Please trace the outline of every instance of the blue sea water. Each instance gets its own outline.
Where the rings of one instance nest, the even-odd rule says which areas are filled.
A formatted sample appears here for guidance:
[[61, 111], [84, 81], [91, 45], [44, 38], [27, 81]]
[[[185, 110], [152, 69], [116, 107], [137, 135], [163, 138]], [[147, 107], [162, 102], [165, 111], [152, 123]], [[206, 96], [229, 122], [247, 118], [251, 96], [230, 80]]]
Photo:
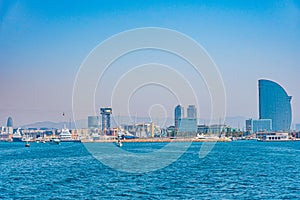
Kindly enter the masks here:
[[[138, 174], [119, 172], [104, 165], [90, 154], [81, 143], [63, 143], [59, 145], [41, 144], [32, 143], [30, 148], [25, 148], [23, 143], [0, 143], [0, 199], [135, 199], [139, 198], [146, 199], [300, 199], [300, 142], [285, 142], [267, 143], [252, 141], [238, 141], [227, 143], [217, 143], [211, 152], [205, 158], [199, 159], [199, 150], [202, 143], [193, 143], [190, 147], [178, 160], [167, 167], [153, 172]], [[123, 149], [136, 152], [140, 151], [144, 153], [159, 149], [166, 144], [160, 143], [124, 143]]]

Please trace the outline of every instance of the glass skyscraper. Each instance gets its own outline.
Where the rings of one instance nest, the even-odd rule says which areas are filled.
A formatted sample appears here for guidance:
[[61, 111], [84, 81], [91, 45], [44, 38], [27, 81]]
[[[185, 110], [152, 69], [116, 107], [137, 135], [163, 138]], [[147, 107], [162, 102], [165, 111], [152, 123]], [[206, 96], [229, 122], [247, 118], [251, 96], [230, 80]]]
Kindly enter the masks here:
[[179, 119], [183, 118], [184, 116], [184, 110], [182, 106], [181, 105], [177, 105], [175, 108], [174, 116], [175, 122], [175, 130], [177, 133], [179, 126]]
[[291, 100], [292, 97], [287, 95], [286, 91], [278, 84], [272, 81], [268, 80], [263, 80], [259, 80], [259, 119], [272, 119], [272, 131], [286, 131], [290, 130], [291, 122], [292, 119]]
[[7, 127], [13, 127], [13, 122], [12, 117], [8, 117], [7, 122]]
[[197, 110], [195, 106], [196, 105], [189, 105], [187, 109], [187, 118], [196, 119], [197, 117]]

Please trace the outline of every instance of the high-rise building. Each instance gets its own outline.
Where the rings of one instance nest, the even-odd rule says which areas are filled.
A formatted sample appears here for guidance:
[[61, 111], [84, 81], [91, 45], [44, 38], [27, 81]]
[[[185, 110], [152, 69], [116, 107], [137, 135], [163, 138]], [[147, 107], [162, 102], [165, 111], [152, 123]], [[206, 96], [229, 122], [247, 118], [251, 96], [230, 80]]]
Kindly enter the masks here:
[[196, 119], [197, 119], [197, 110], [195, 106], [196, 105], [189, 105], [187, 109], [187, 118]]
[[7, 127], [13, 127], [13, 122], [12, 117], [8, 117], [7, 122]]
[[259, 119], [272, 119], [272, 131], [286, 131], [290, 130], [291, 122], [292, 118], [291, 101], [292, 97], [287, 95], [286, 91], [278, 84], [272, 81], [268, 80], [261, 79], [259, 82]]
[[105, 108], [100, 108], [100, 113], [102, 116], [102, 131], [107, 132], [111, 131], [110, 130], [110, 116], [112, 113], [112, 108], [107, 107]]
[[174, 122], [175, 128], [175, 132], [177, 132], [179, 127], [179, 119], [183, 118], [184, 116], [184, 110], [182, 106], [181, 105], [177, 105], [175, 108], [174, 114], [175, 124]]
[[99, 120], [98, 116], [88, 116], [88, 128], [98, 128], [99, 126]]

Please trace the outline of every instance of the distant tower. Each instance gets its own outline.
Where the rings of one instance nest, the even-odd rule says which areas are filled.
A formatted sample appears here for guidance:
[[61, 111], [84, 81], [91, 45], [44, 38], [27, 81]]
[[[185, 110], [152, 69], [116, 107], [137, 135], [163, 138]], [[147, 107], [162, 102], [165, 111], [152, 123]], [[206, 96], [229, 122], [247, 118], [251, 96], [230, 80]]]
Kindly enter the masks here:
[[112, 108], [106, 107], [108, 108], [100, 108], [100, 113], [102, 116], [102, 131], [106, 132], [110, 130], [110, 116], [112, 113]]
[[187, 109], [187, 118], [194, 119], [198, 118], [197, 117], [197, 110], [195, 106], [196, 105], [189, 105]]
[[174, 114], [175, 124], [174, 122], [175, 128], [175, 132], [177, 132], [179, 127], [179, 119], [183, 118], [184, 116], [184, 110], [182, 106], [181, 105], [177, 105], [175, 108]]
[[7, 122], [7, 127], [13, 127], [13, 122], [12, 117], [8, 117]]

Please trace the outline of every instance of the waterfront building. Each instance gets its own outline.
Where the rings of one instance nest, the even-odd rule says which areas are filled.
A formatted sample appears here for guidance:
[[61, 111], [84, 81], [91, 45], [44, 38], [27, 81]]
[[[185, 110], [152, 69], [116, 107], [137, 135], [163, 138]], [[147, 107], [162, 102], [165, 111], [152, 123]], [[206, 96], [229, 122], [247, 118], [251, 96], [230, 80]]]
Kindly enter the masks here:
[[249, 119], [247, 120], [246, 121], [246, 131], [250, 133], [263, 132], [268, 132], [272, 130], [272, 120], [270, 119], [259, 119], [257, 120]]
[[226, 125], [222, 124], [212, 124], [214, 125], [210, 125], [209, 128], [209, 133], [212, 134], [220, 135], [221, 133], [225, 131], [226, 127]]
[[141, 122], [143, 123], [127, 124], [122, 124], [121, 126], [124, 132], [126, 132], [136, 137], [142, 138], [153, 137], [161, 136], [161, 134], [162, 130], [160, 126], [155, 125], [153, 122], [147, 123]]
[[94, 128], [98, 128], [99, 124], [99, 117], [97, 116], [88, 116], [88, 128], [91, 128], [89, 129]]
[[197, 118], [197, 110], [195, 106], [196, 105], [189, 105], [187, 109], [187, 118], [192, 118], [193, 119]]
[[290, 130], [291, 122], [292, 118], [291, 101], [292, 97], [287, 95], [286, 91], [277, 83], [273, 82], [273, 81], [261, 79], [259, 82], [259, 119], [272, 119], [272, 131], [286, 131]]
[[174, 122], [175, 128], [175, 132], [177, 132], [179, 128], [179, 119], [180, 119], [184, 117], [184, 109], [181, 105], [177, 105], [175, 108], [174, 114], [175, 124]]
[[178, 122], [179, 123], [178, 134], [176, 135], [181, 136], [196, 136], [197, 128], [197, 119], [193, 118], [180, 118]]
[[111, 127], [110, 126], [111, 122], [110, 124], [110, 117], [112, 113], [112, 108], [108, 107], [104, 107], [106, 108], [100, 108], [100, 113], [102, 116], [102, 131], [106, 133], [109, 133]]
[[170, 126], [166, 129], [167, 137], [174, 137], [175, 135], [175, 126]]
[[135, 131], [133, 134], [134, 135], [141, 138], [145, 138], [150, 136], [151, 132], [151, 124], [149, 123], [137, 123], [134, 125]]
[[209, 132], [209, 126], [207, 125], [198, 125], [197, 128], [197, 133], [202, 134], [208, 134]]
[[[93, 136], [94, 135], [90, 134], [90, 130], [88, 129], [73, 129], [75, 130], [71, 130], [72, 137], [75, 139], [84, 140], [93, 140]], [[101, 139], [99, 137], [99, 135], [97, 139]]]

